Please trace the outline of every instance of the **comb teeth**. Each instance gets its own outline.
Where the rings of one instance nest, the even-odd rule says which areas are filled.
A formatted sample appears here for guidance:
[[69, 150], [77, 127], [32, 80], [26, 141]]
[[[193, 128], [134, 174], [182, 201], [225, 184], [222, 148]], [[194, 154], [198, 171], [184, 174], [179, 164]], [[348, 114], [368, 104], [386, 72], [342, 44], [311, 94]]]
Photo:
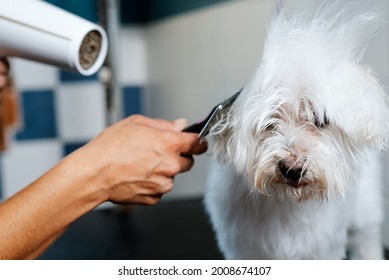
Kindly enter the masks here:
[[243, 88], [241, 89], [232, 96], [226, 100], [222, 102], [222, 105], [225, 106], [231, 106], [238, 97], [242, 91], [243, 89]]
[[206, 136], [209, 132], [210, 126], [213, 124], [216, 117], [217, 116], [223, 115], [223, 113], [225, 113], [227, 109], [229, 109], [234, 102], [240, 94], [241, 93], [243, 89], [238, 90], [234, 95], [215, 106], [207, 117], [207, 118], [200, 122], [193, 124], [190, 126], [184, 129], [183, 132], [188, 132], [199, 133], [198, 138], [200, 139]]

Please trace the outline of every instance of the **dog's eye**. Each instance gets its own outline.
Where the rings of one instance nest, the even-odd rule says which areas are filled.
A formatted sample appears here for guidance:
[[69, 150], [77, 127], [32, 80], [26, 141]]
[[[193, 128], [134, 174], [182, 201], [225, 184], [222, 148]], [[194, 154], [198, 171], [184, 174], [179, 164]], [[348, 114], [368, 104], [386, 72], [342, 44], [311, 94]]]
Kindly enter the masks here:
[[270, 121], [268, 121], [268, 122], [264, 124], [263, 129], [263, 130], [270, 131], [274, 130], [274, 129], [276, 126], [274, 122]]
[[273, 131], [275, 128], [276, 127], [274, 123], [270, 123], [266, 125], [264, 129], [264, 130], [269, 131]]
[[277, 127], [280, 122], [281, 118], [279, 114], [275, 113], [270, 116], [269, 117], [263, 125], [263, 129], [266, 131], [274, 131]]
[[315, 115], [314, 121], [314, 125], [319, 128], [323, 128], [329, 125], [329, 121], [325, 113], [323, 120], [320, 121], [318, 117]]

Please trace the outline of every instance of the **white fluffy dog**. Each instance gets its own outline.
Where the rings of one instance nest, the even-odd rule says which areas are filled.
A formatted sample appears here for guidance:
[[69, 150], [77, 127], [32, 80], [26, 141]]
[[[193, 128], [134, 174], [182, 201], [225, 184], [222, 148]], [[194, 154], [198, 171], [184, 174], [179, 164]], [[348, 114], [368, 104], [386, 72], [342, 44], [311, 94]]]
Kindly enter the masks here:
[[372, 74], [369, 67], [360, 65], [367, 44], [377, 32], [380, 20], [374, 12], [358, 12], [354, 7], [349, 6], [341, 10], [334, 8], [322, 10], [309, 19], [298, 16], [286, 20], [282, 13], [273, 20], [269, 29], [261, 64], [254, 76], [230, 109], [225, 117], [212, 127], [209, 142], [218, 161], [213, 163], [205, 196], [205, 204], [215, 231], [220, 249], [227, 259], [346, 259], [346, 247], [350, 250], [349, 258], [374, 259], [383, 259], [380, 227], [383, 217], [381, 190], [380, 160], [378, 150], [384, 147], [389, 135], [388, 122], [389, 118], [387, 102], [383, 89]]

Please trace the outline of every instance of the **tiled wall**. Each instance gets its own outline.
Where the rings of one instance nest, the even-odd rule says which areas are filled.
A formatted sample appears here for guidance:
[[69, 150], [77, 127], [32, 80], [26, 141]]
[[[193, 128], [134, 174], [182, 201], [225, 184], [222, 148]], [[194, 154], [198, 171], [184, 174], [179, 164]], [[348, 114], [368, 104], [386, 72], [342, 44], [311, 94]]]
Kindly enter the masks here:
[[[97, 75], [86, 77], [76, 74], [62, 71], [53, 67], [18, 59], [11, 59], [12, 73], [19, 91], [22, 111], [22, 126], [15, 134], [10, 136], [11, 141], [7, 150], [0, 154], [0, 200], [10, 196], [36, 179], [61, 160], [65, 156], [86, 143], [104, 129], [106, 125], [106, 101], [105, 90]], [[121, 100], [123, 117], [138, 113], [153, 115], [149, 108], [149, 100], [145, 96], [145, 87], [147, 80], [146, 30], [148, 23], [190, 10], [199, 8], [225, 0], [178, 1], [172, 0], [164, 1], [164, 5], [152, 0], [127, 0], [121, 2], [121, 27], [119, 33], [118, 47], [120, 55], [118, 79], [121, 90]], [[94, 22], [98, 21], [98, 10], [99, 0], [87, 0], [83, 1], [73, 0], [64, 1], [58, 0], [46, 0], [51, 3]], [[137, 15], [143, 15], [141, 20]]]
[[[104, 87], [97, 74], [89, 77], [63, 71], [53, 67], [20, 59], [11, 59], [12, 72], [20, 97], [20, 105], [22, 109], [22, 126], [15, 134], [10, 136], [11, 141], [7, 150], [0, 155], [0, 198], [7, 198], [36, 179], [57, 163], [65, 156], [86, 143], [106, 127], [106, 95]], [[123, 117], [144, 112], [144, 100], [143, 95], [146, 78], [145, 61], [145, 50], [141, 27], [123, 26], [120, 31], [119, 49], [125, 62], [132, 62], [120, 65], [119, 83], [121, 90], [121, 99]]]

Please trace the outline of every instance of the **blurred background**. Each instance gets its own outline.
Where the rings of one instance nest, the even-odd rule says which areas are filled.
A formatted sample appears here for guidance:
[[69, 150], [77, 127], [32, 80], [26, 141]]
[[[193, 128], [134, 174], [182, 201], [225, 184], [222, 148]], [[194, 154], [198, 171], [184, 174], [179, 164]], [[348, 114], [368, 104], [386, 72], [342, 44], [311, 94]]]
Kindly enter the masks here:
[[[248, 82], [260, 61], [268, 23], [277, 12], [276, 0], [96, 0], [46, 0], [51, 3], [105, 27], [109, 37], [109, 58], [106, 65], [98, 74], [88, 77], [63, 71], [53, 67], [18, 59], [11, 59], [11, 71], [20, 98], [21, 118], [19, 127], [9, 137], [7, 148], [0, 156], [0, 198], [4, 200], [33, 181], [74, 150], [88, 142], [112, 122], [133, 114], [143, 114], [147, 116], [172, 120], [183, 117], [190, 123], [203, 119], [215, 104], [230, 96]], [[160, 259], [209, 259], [220, 258], [208, 220], [202, 206], [202, 200], [211, 154], [197, 156], [195, 165], [191, 171], [176, 177], [174, 190], [156, 207], [116, 207], [109, 204], [104, 205], [77, 221], [69, 230], [42, 258], [93, 259], [145, 258]], [[389, 26], [386, 21], [379, 36], [372, 41], [365, 59], [385, 86], [389, 86]], [[287, 14], [302, 12], [308, 4], [317, 6], [322, 0], [285, 0]], [[371, 4], [380, 11], [385, 19], [389, 20], [389, 2], [385, 0], [370, 0]], [[389, 218], [384, 229], [384, 245], [389, 249]], [[389, 217], [389, 187], [385, 189], [386, 212]]]

